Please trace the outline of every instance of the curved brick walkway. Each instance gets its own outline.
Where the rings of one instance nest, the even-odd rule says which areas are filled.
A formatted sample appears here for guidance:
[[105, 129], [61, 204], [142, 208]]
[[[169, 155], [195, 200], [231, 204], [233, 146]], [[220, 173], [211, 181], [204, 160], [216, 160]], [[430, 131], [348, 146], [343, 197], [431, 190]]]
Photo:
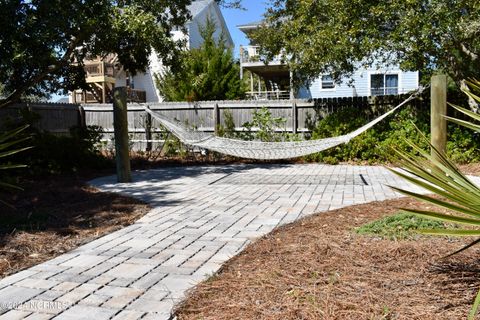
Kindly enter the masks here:
[[134, 183], [121, 185], [114, 183], [114, 177], [98, 179], [91, 183], [104, 191], [120, 192], [149, 202], [154, 209], [135, 224], [87, 244], [73, 251], [4, 279], [0, 283], [0, 319], [169, 319], [172, 305], [183, 297], [184, 292], [209, 275], [218, 270], [222, 263], [237, 253], [252, 239], [267, 233], [277, 226], [316, 212], [330, 210], [346, 206], [397, 197], [385, 184], [408, 187], [404, 182], [384, 168], [360, 166], [333, 166], [310, 164], [306, 165], [250, 165], [203, 167], [178, 167], [138, 172], [134, 174]]

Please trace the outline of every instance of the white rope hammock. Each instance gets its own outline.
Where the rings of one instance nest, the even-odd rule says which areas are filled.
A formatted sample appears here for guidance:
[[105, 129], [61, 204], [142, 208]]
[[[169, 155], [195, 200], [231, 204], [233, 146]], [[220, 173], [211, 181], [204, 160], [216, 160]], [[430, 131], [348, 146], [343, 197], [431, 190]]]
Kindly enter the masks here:
[[147, 106], [144, 110], [160, 122], [163, 126], [180, 140], [184, 144], [218, 152], [224, 154], [242, 158], [265, 160], [275, 160], [295, 158], [323, 151], [348, 142], [352, 139], [369, 129], [407, 103], [417, 97], [424, 90], [421, 88], [397, 106], [381, 116], [352, 132], [340, 136], [314, 140], [286, 142], [273, 142], [251, 141], [218, 137], [214, 135], [189, 129], [170, 119], [153, 111]]

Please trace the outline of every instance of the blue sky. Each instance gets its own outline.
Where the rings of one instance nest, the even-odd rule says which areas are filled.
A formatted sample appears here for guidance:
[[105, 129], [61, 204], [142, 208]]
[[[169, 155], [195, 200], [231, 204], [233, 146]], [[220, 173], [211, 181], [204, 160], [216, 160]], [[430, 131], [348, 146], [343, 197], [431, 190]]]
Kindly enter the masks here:
[[242, 10], [234, 9], [228, 9], [222, 8], [222, 12], [230, 33], [232, 37], [235, 44], [235, 56], [238, 57], [240, 45], [247, 45], [248, 41], [240, 30], [238, 30], [236, 26], [260, 20], [262, 19], [267, 6], [266, 1], [258, 0], [242, 0], [242, 4], [246, 11]]

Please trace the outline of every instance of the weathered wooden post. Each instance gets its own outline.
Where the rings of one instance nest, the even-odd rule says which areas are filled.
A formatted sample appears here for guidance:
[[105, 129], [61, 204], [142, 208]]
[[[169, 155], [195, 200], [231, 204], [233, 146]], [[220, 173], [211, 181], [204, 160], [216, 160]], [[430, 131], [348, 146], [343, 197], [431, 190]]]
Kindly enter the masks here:
[[[436, 75], [431, 78], [431, 143], [436, 149], [445, 154], [446, 150], [447, 132], [447, 125], [445, 117], [447, 110], [447, 80], [445, 75]], [[434, 153], [432, 149], [432, 157]]]
[[298, 113], [297, 104], [295, 100], [294, 100], [292, 104], [292, 132], [293, 134], [297, 134], [298, 132]]
[[126, 87], [115, 87], [113, 94], [113, 104], [114, 126], [115, 147], [116, 155], [117, 177], [117, 181], [121, 183], [131, 182], [131, 171], [129, 155], [128, 119], [127, 114], [127, 94]]
[[86, 119], [86, 113], [84, 107], [80, 105], [78, 108], [79, 114], [78, 120], [78, 124], [80, 128], [85, 129], [87, 128]]
[[217, 103], [215, 103], [214, 106], [213, 110], [214, 126], [214, 131], [217, 136], [218, 134], [218, 130], [221, 123], [220, 122], [220, 112], [219, 107]]
[[146, 151], [148, 152], [152, 151], [153, 147], [152, 140], [152, 119], [151, 114], [147, 113], [146, 112], [145, 125], [145, 137], [147, 141], [146, 144]]

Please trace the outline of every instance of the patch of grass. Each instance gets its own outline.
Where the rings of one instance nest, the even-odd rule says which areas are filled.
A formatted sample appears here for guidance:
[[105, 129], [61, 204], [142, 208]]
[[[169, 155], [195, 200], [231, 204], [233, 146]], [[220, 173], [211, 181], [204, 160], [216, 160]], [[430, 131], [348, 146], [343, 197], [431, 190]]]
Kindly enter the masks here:
[[415, 230], [424, 229], [444, 229], [446, 225], [442, 222], [422, 218], [412, 214], [401, 212], [366, 224], [354, 230], [359, 234], [376, 236], [383, 239], [402, 240], [415, 238], [418, 234]]

